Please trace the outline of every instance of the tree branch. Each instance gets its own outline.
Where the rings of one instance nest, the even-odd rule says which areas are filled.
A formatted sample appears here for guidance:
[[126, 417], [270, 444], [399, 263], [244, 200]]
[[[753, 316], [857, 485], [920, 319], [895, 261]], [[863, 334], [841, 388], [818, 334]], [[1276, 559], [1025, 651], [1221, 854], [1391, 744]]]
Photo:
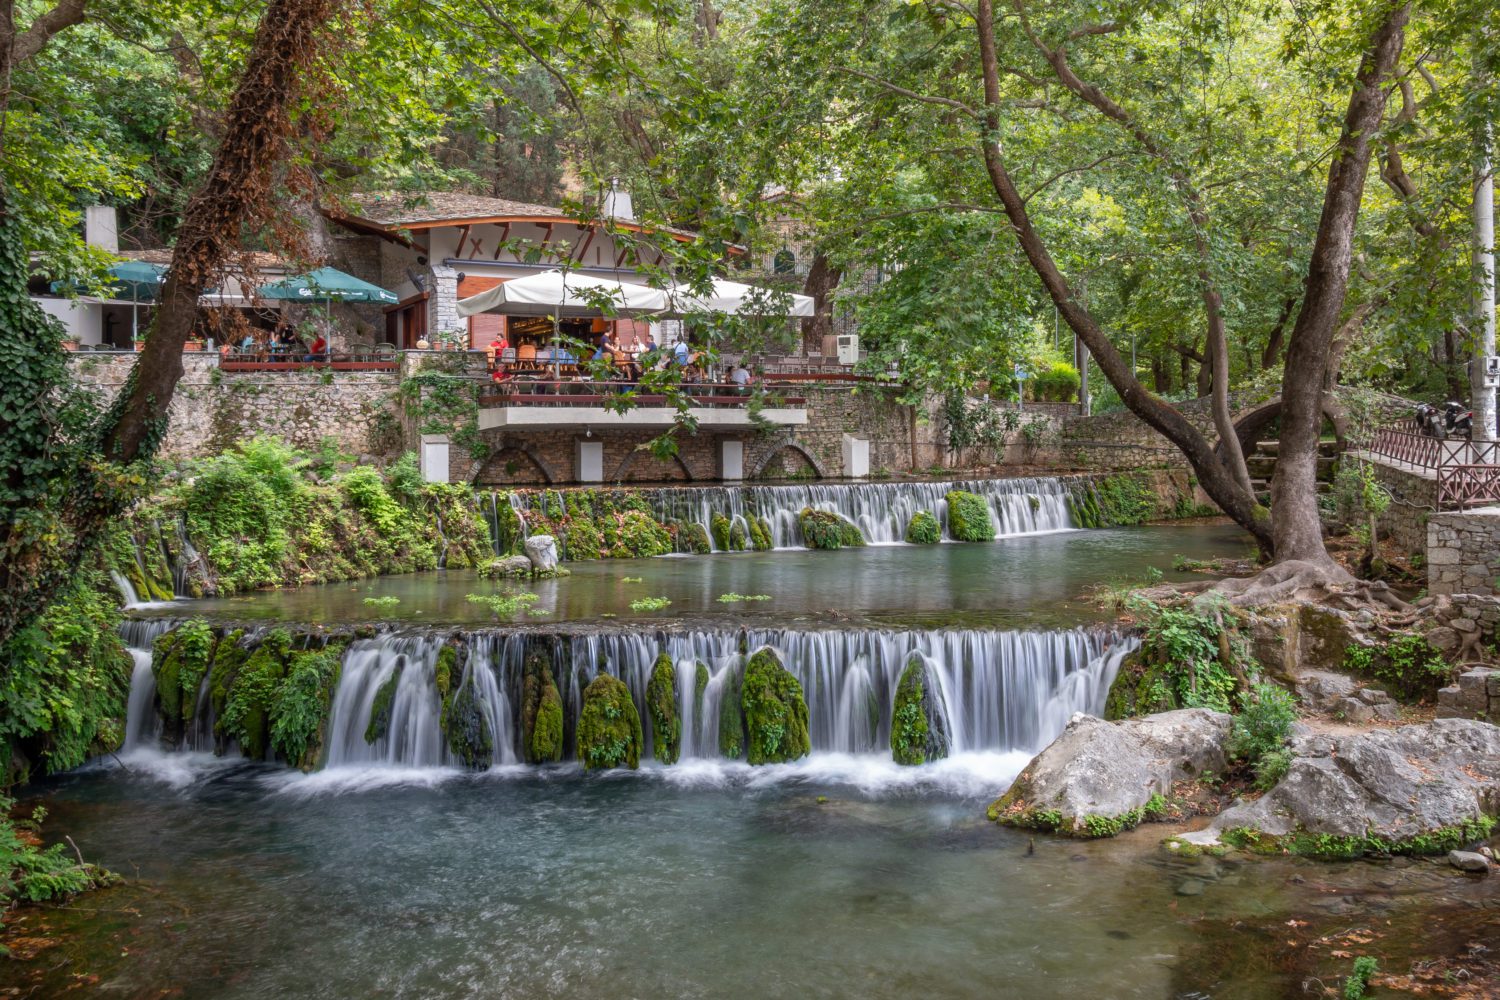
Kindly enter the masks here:
[[953, 99], [929, 95], [924, 95], [901, 87], [865, 72], [847, 67], [839, 67], [840, 71], [875, 84], [888, 91], [915, 101], [949, 107], [963, 112], [973, 117], [979, 117], [978, 111], [962, 102]]
[[26, 30], [17, 34], [11, 49], [11, 66], [20, 65], [37, 55], [57, 33], [84, 20], [88, 0], [59, 0], [56, 6], [38, 16]]

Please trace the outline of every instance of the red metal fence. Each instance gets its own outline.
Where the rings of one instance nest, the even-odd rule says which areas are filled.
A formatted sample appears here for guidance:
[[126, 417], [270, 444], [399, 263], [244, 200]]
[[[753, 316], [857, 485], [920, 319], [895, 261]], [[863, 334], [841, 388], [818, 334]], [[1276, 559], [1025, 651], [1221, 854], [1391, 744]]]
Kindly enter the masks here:
[[1377, 430], [1364, 450], [1377, 457], [1399, 466], [1403, 465], [1422, 472], [1435, 473], [1437, 484], [1437, 501], [1439, 509], [1464, 508], [1477, 505], [1500, 503], [1500, 442], [1472, 442], [1460, 439], [1439, 439], [1394, 427], [1385, 427]]

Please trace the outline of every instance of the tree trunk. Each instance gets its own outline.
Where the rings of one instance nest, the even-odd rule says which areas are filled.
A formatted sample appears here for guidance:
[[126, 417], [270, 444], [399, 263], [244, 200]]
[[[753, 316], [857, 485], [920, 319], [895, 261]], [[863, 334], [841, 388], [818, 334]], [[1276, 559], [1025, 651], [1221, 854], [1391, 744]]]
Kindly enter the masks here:
[[1373, 37], [1370, 48], [1363, 58], [1329, 174], [1322, 211], [1305, 284], [1303, 305], [1289, 339], [1282, 395], [1281, 429], [1278, 459], [1271, 485], [1275, 558], [1278, 562], [1299, 561], [1333, 567], [1323, 541], [1316, 494], [1316, 472], [1323, 386], [1331, 345], [1344, 304], [1352, 258], [1352, 241], [1371, 157], [1371, 138], [1381, 125], [1387, 96], [1384, 88], [1401, 54], [1410, 4], [1391, 7]]
[[814, 298], [814, 316], [802, 319], [801, 325], [804, 353], [811, 355], [822, 355], [823, 338], [833, 333], [831, 299], [842, 278], [842, 268], [832, 264], [825, 253], [818, 250], [815, 254], [805, 281], [803, 293]]
[[995, 136], [1000, 130], [1000, 67], [995, 45], [993, 0], [979, 0], [975, 9], [984, 86], [985, 134], [980, 145], [992, 188], [1001, 202], [1022, 249], [1064, 319], [1090, 351], [1105, 376], [1117, 390], [1125, 406], [1178, 447], [1191, 464], [1203, 489], [1225, 512], [1254, 536], [1263, 549], [1270, 551], [1273, 544], [1266, 512], [1238, 475], [1224, 463], [1206, 438], [1175, 408], [1145, 390], [1125, 360], [1072, 291], [1031, 222], [1024, 201], [1005, 168]]
[[1260, 362], [1261, 371], [1272, 368], [1279, 362], [1285, 337], [1285, 329], [1298, 300], [1295, 296], [1289, 296], [1284, 302], [1268, 338], [1266, 346], [1261, 355]]

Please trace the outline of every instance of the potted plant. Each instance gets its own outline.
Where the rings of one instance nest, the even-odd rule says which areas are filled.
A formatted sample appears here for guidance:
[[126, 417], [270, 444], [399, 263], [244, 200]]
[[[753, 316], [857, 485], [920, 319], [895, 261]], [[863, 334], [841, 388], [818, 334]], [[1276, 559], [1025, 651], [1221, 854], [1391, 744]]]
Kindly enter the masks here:
[[144, 350], [146, 342], [146, 337], [145, 333], [139, 333], [133, 342], [134, 351], [139, 352]]
[[204, 351], [204, 341], [202, 337], [197, 336], [193, 336], [186, 341], [183, 346], [185, 352]]
[[76, 336], [69, 334], [63, 337], [60, 342], [64, 349], [68, 351], [78, 351], [80, 347], [80, 342]]

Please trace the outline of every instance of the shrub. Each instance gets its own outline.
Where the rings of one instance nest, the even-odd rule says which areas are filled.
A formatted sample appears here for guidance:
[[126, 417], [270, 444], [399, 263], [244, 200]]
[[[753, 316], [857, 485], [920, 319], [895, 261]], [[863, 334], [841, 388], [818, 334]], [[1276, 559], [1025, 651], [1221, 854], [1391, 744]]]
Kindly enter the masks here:
[[318, 749], [317, 736], [328, 716], [332, 697], [340, 675], [343, 646], [340, 642], [320, 650], [295, 652], [290, 655], [287, 676], [276, 693], [270, 708], [272, 745], [291, 765], [306, 769], [315, 765]]
[[625, 683], [609, 674], [601, 673], [585, 688], [582, 707], [577, 727], [576, 745], [577, 756], [587, 770], [621, 767], [637, 768], [643, 739], [640, 717]]
[[1042, 366], [1035, 374], [1032, 381], [1034, 398], [1041, 401], [1068, 402], [1074, 400], [1080, 386], [1080, 375], [1078, 369], [1065, 361], [1055, 360]]
[[1357, 645], [1347, 646], [1344, 661], [1345, 669], [1378, 679], [1397, 697], [1409, 701], [1432, 698], [1451, 678], [1453, 668], [1421, 633], [1407, 632], [1392, 637], [1383, 650]]
[[1297, 717], [1295, 701], [1290, 694], [1271, 683], [1260, 683], [1241, 697], [1241, 710], [1235, 717], [1228, 747], [1231, 756], [1248, 764], [1255, 770], [1257, 787], [1268, 790], [1286, 773], [1291, 759], [1284, 749]]
[[995, 536], [995, 528], [990, 519], [989, 505], [983, 497], [964, 491], [949, 491], [946, 497], [949, 531], [952, 537], [959, 541], [978, 542], [993, 540]]
[[922, 510], [914, 514], [906, 527], [905, 536], [905, 542], [912, 544], [935, 544], [939, 542], [941, 537], [940, 526], [935, 516], [928, 511]]
[[833, 512], [804, 508], [798, 515], [805, 545], [810, 548], [826, 550], [835, 550], [845, 547], [861, 547], [866, 543], [858, 527], [848, 520]]
[[37, 843], [35, 831], [46, 812], [39, 806], [27, 820], [15, 821], [9, 818], [15, 802], [7, 796], [0, 795], [0, 898], [35, 903], [59, 900], [113, 881], [115, 876], [98, 866], [79, 862], [66, 845], [59, 844], [43, 849]]

